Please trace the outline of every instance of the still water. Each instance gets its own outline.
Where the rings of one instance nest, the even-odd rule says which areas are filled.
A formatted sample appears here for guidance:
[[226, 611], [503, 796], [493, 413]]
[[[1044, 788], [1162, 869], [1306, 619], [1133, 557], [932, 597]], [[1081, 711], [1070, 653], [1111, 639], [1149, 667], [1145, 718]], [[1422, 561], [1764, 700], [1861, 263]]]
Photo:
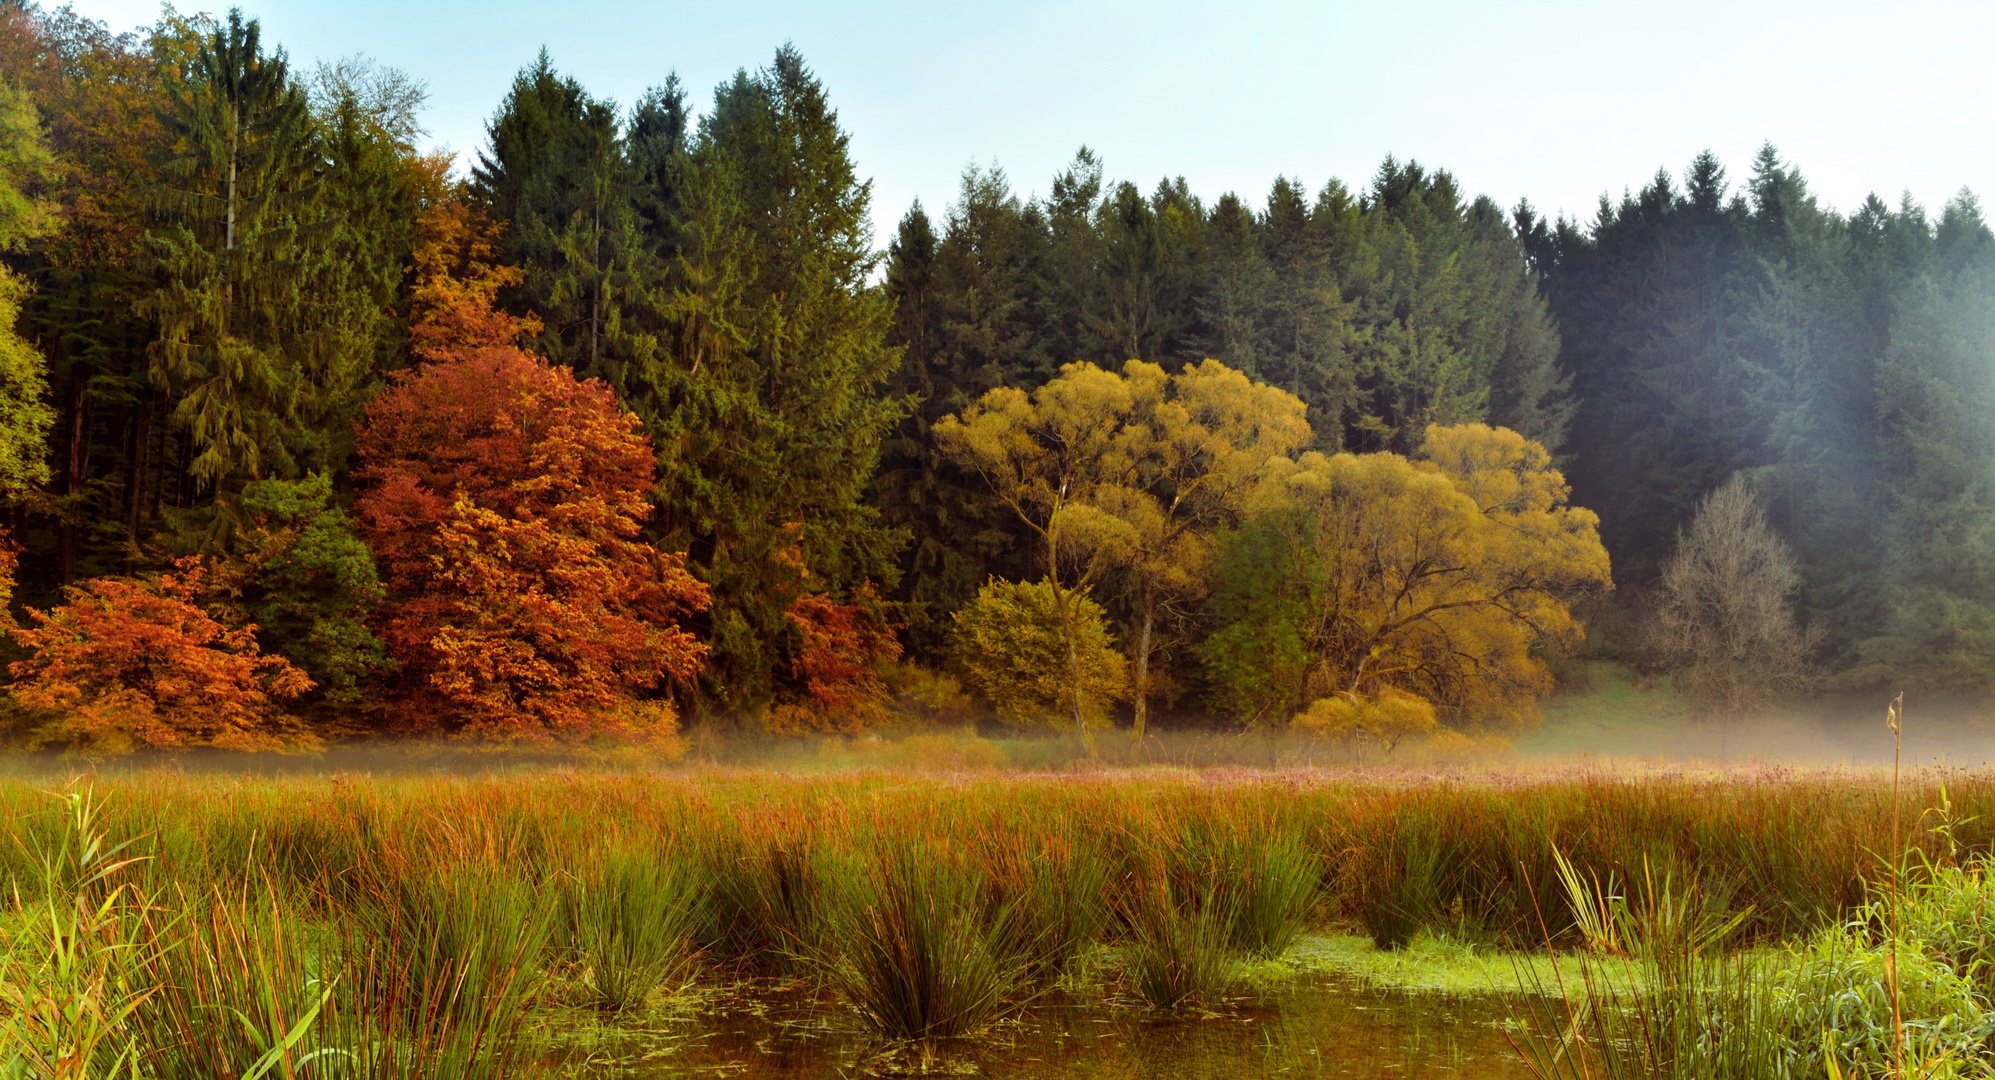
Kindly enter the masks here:
[[836, 997], [799, 982], [764, 980], [701, 993], [642, 1027], [597, 1032], [544, 1062], [573, 1077], [628, 1077], [643, 1080], [712, 1077], [758, 1080], [908, 1075], [913, 1074], [1099, 1080], [1126, 1078], [1361, 1077], [1472, 1077], [1499, 1080], [1529, 1076], [1502, 1033], [1507, 1006], [1494, 995], [1448, 995], [1376, 989], [1327, 973], [1284, 980], [1275, 988], [1228, 997], [1207, 1014], [1169, 1019], [1115, 1000], [1054, 994], [973, 1040], [957, 1040], [927, 1052], [870, 1039]]

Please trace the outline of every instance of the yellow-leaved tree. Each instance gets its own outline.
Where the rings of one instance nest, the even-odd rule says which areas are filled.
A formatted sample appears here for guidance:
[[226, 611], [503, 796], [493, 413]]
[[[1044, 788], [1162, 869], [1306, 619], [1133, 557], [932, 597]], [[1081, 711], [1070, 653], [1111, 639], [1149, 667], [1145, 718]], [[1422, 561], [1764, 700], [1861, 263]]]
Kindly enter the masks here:
[[1235, 522], [1249, 494], [1269, 470], [1286, 464], [1312, 437], [1302, 400], [1287, 392], [1249, 379], [1244, 373], [1209, 359], [1172, 377], [1160, 366], [1131, 359], [1123, 369], [1132, 392], [1132, 411], [1122, 431], [1122, 457], [1130, 464], [1122, 482], [1106, 485], [1095, 499], [1100, 508], [1128, 526], [1115, 553], [1130, 605], [1134, 736], [1140, 740], [1146, 729], [1152, 657], [1158, 645], [1157, 626], [1161, 609], [1197, 600], [1209, 586], [1218, 530]]
[[995, 388], [957, 417], [945, 417], [934, 430], [945, 454], [982, 475], [994, 493], [1044, 544], [1048, 587], [1063, 636], [1072, 719], [1084, 735], [1087, 708], [1078, 614], [1091, 587], [1112, 575], [1121, 581], [1131, 614], [1135, 734], [1143, 735], [1159, 611], [1198, 598], [1210, 580], [1217, 531], [1238, 517], [1249, 494], [1278, 462], [1283, 466], [1311, 437], [1302, 401], [1211, 359], [1172, 375], [1158, 365], [1130, 359], [1119, 374], [1084, 363], [1068, 364], [1059, 376], [1030, 394], [1014, 388]]
[[1087, 739], [1089, 707], [1080, 636], [1081, 608], [1090, 589], [1132, 547], [1135, 537], [1128, 523], [1101, 510], [1097, 500], [1109, 489], [1129, 486], [1135, 464], [1128, 455], [1124, 428], [1135, 406], [1132, 388], [1124, 378], [1087, 363], [1064, 366], [1061, 375], [1030, 394], [1013, 387], [995, 387], [957, 416], [944, 417], [933, 430], [943, 453], [982, 476], [995, 496], [1042, 542], [1047, 572], [1044, 581], [1062, 637], [1069, 711], [1077, 733]]
[[[1535, 715], [1536, 702], [1552, 685], [1540, 653], [1569, 647], [1582, 637], [1568, 605], [1577, 597], [1612, 585], [1594, 513], [1567, 504], [1568, 487], [1544, 448], [1511, 431], [1474, 424], [1430, 428], [1414, 460], [1392, 454], [1307, 454], [1292, 464], [1275, 463], [1254, 496], [1250, 523], [1230, 541], [1211, 605], [1224, 624], [1205, 647], [1206, 668], [1224, 702], [1249, 719], [1279, 722], [1318, 699], [1343, 698], [1353, 717], [1406, 710], [1388, 691], [1423, 699], [1455, 726], [1510, 726]], [[1319, 718], [1329, 724], [1347, 710], [1324, 705]]]

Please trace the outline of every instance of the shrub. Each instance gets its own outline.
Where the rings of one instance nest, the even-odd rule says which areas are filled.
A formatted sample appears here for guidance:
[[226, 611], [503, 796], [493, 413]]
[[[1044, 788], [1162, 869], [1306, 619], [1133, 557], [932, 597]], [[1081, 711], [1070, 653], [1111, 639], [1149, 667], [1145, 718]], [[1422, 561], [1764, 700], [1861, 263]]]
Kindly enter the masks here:
[[261, 652], [252, 625], [224, 626], [197, 602], [208, 590], [207, 567], [198, 557], [177, 562], [178, 572], [139, 579], [93, 579], [65, 589], [66, 603], [50, 612], [28, 609], [35, 627], [13, 629], [11, 637], [34, 655], [11, 666], [14, 698], [26, 707], [54, 714], [30, 733], [30, 744], [66, 743], [87, 753], [127, 753], [139, 748], [174, 749], [203, 746], [249, 751], [315, 745], [317, 740], [279, 706], [311, 690], [312, 680], [283, 657]]
[[1388, 755], [1407, 737], [1428, 735], [1436, 729], [1437, 719], [1433, 705], [1417, 695], [1387, 686], [1369, 700], [1356, 694], [1345, 694], [1319, 699], [1293, 720], [1292, 726], [1301, 732], [1346, 743], [1366, 740], [1378, 743]]
[[[954, 660], [975, 690], [1005, 719], [1024, 724], [1059, 724], [1069, 714], [1072, 690], [1065, 642], [1052, 586], [1045, 582], [1015, 583], [991, 579], [970, 603], [956, 613], [949, 644]], [[1127, 663], [1116, 650], [1103, 608], [1084, 597], [1078, 604], [1075, 633], [1082, 674], [1082, 713], [1090, 725], [1106, 724], [1110, 703], [1128, 699]]]
[[329, 478], [321, 473], [299, 481], [260, 480], [245, 487], [238, 505], [245, 519], [230, 542], [232, 556], [216, 568], [216, 586], [230, 595], [246, 621], [256, 624], [258, 641], [269, 651], [285, 655], [311, 676], [326, 701], [347, 706], [359, 702], [362, 681], [375, 672], [392, 668], [383, 643], [366, 625], [385, 595], [371, 554], [335, 500]]
[[970, 716], [974, 703], [957, 678], [947, 673], [933, 671], [913, 663], [898, 663], [887, 666], [883, 674], [897, 710], [910, 718], [938, 725], [965, 722]]
[[901, 657], [901, 647], [876, 592], [868, 585], [856, 590], [850, 603], [841, 604], [823, 593], [800, 596], [785, 614], [802, 641], [792, 658], [792, 673], [804, 691], [795, 699], [772, 708], [768, 724], [770, 731], [781, 734], [812, 732], [855, 733], [888, 720], [890, 694], [883, 670]]

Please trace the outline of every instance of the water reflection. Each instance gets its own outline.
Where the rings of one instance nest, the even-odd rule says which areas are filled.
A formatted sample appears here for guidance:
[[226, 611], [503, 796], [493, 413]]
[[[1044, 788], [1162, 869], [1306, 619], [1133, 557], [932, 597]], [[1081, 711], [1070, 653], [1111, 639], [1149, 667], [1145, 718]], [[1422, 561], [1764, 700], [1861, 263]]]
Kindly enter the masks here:
[[1274, 990], [1231, 998], [1207, 1015], [1170, 1019], [1094, 997], [1052, 995], [980, 1036], [927, 1049], [879, 1043], [862, 1033], [850, 1011], [832, 996], [805, 983], [763, 980], [700, 993], [645, 1027], [602, 1034], [547, 1061], [573, 1077], [615, 1076], [657, 1080], [686, 1077], [803, 1078], [926, 1074], [1110, 1080], [1167, 1077], [1189, 1080], [1252, 1077], [1528, 1077], [1502, 1033], [1505, 1005], [1494, 997], [1410, 993], [1366, 988], [1332, 975], [1300, 976]]

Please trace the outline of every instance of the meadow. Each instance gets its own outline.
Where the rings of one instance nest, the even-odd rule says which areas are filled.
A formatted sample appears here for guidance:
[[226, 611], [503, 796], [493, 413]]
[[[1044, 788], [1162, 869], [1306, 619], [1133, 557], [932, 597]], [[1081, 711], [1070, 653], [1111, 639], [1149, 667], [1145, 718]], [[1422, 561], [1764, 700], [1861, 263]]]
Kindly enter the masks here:
[[[813, 1001], [813, 1022], [865, 1036], [892, 1070], [930, 1067], [1048, 1001], [1117, 1016], [1220, 1017], [1241, 985], [1311, 965], [1390, 984], [1404, 959], [1449, 950], [1478, 959], [1467, 990], [1507, 1002], [1500, 1056], [1521, 1075], [1691, 1075], [1688, 1045], [1778, 1025], [1711, 1010], [1785, 1008], [1793, 1032], [1760, 1050], [1786, 1062], [1714, 1075], [1826, 1075], [1825, 1066], [1907, 1070], [1905, 1055], [1983, 1068], [1988, 901], [1975, 856], [1995, 841], [1995, 773], [1931, 769], [1906, 772], [1895, 808], [1888, 769], [1546, 767], [1447, 771], [1216, 767], [992, 768], [971, 740], [932, 740], [898, 765], [813, 774], [699, 764], [662, 769], [493, 768], [477, 774], [306, 773], [270, 776], [136, 769], [84, 777], [17, 773], [0, 781], [0, 872], [9, 890], [0, 1014], [8, 1077], [500, 1077], [538, 1068], [587, 1072], [588, 1055], [564, 1053], [577, 1031], [608, 1033], [746, 986], [802, 987], [764, 1010]], [[1897, 917], [1951, 928], [1948, 948], [1891, 954], [1902, 993], [1877, 974], [1894, 936], [1880, 912], [1896, 849], [1912, 868]], [[1569, 1071], [1630, 1034], [1586, 1031], [1578, 1016], [1684, 1029], [1647, 1059], [1608, 1071]], [[1805, 982], [1807, 1002], [1844, 1001], [1832, 1022], [1793, 1003]]]

